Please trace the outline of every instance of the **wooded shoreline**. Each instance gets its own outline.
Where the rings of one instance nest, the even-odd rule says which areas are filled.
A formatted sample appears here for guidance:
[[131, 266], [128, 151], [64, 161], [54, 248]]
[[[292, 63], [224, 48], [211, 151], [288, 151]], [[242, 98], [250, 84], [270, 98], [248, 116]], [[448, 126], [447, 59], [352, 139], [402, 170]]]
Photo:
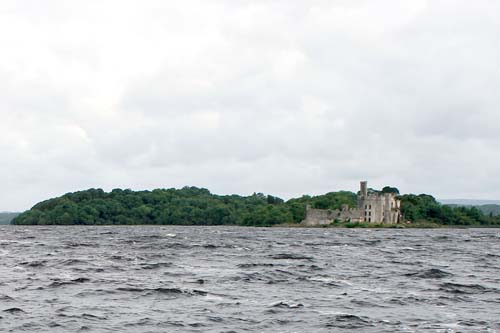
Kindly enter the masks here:
[[[337, 209], [344, 205], [355, 208], [357, 194], [349, 191], [331, 192], [323, 195], [313, 196], [306, 195], [285, 201], [279, 197], [257, 193], [248, 196], [212, 194], [209, 190], [195, 187], [185, 187], [181, 189], [158, 189], [151, 191], [137, 191], [116, 189], [106, 193], [101, 189], [91, 189], [67, 194], [38, 203], [34, 207], [15, 218], [11, 223], [21, 225], [216, 225], [265, 226], [286, 225], [300, 226], [304, 219], [307, 206], [322, 209]], [[387, 227], [441, 226], [463, 226], [467, 225], [478, 226], [500, 225], [500, 216], [487, 216], [475, 207], [452, 207], [440, 204], [434, 197], [426, 194], [405, 194], [398, 196], [402, 204], [401, 208], [405, 222]], [[331, 227], [386, 227], [382, 225], [332, 221]], [[406, 221], [412, 221], [412, 226], [405, 226]]]

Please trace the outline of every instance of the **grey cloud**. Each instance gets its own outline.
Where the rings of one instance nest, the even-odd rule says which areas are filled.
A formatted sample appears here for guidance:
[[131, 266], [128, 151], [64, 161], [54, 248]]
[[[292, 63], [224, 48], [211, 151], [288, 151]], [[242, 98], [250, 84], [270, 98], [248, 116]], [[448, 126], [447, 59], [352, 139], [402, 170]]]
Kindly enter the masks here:
[[0, 54], [0, 168], [4, 187], [0, 202], [0, 210], [23, 210], [41, 199], [88, 187], [130, 187], [135, 189], [192, 185], [208, 187], [219, 193], [249, 193], [261, 191], [286, 197], [342, 189], [355, 190], [360, 179], [368, 179], [374, 187], [392, 184], [407, 192], [430, 192], [439, 197], [495, 198], [500, 195], [496, 173], [499, 167], [498, 142], [500, 65], [499, 19], [500, 5], [494, 2], [446, 1], [379, 2], [363, 1], [187, 1], [180, 3], [129, 0], [123, 1], [69, 3], [65, 1], [49, 1], [43, 6], [25, 2], [5, 1], [0, 9], [0, 43], [6, 51]]

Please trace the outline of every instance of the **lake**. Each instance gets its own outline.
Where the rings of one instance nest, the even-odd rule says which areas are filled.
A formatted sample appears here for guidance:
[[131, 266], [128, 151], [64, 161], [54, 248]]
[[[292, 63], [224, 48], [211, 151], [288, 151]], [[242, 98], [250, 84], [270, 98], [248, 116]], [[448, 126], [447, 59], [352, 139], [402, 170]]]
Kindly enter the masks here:
[[500, 332], [500, 229], [337, 229], [153, 226], [107, 226], [101, 227], [53, 226], [0, 226], [0, 331], [19, 332], [300, 332]]

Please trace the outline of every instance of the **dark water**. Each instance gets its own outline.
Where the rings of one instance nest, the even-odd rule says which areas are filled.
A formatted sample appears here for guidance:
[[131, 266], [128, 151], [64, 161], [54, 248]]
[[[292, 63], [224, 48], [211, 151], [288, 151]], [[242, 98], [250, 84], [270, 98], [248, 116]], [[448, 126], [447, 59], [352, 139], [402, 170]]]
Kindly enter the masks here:
[[500, 332], [500, 229], [452, 230], [365, 230], [208, 227], [46, 227], [2, 226], [0, 230], [0, 332], [327, 332]]

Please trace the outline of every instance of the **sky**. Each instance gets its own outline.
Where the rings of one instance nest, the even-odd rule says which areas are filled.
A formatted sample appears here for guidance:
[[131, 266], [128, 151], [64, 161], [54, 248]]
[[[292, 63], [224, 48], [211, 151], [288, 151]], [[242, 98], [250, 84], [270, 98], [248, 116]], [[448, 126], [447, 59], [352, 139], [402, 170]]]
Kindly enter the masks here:
[[370, 187], [396, 186], [402, 193], [429, 193], [439, 198], [500, 199], [500, 0], [377, 0], [226, 0], [72, 0], [0, 0], [0, 211], [23, 211], [41, 200], [88, 188], [117, 188], [148, 189], [190, 186], [205, 187], [218, 194], [249, 194], [261, 192], [286, 198], [344, 190], [357, 191], [360, 180], [368, 180]]

